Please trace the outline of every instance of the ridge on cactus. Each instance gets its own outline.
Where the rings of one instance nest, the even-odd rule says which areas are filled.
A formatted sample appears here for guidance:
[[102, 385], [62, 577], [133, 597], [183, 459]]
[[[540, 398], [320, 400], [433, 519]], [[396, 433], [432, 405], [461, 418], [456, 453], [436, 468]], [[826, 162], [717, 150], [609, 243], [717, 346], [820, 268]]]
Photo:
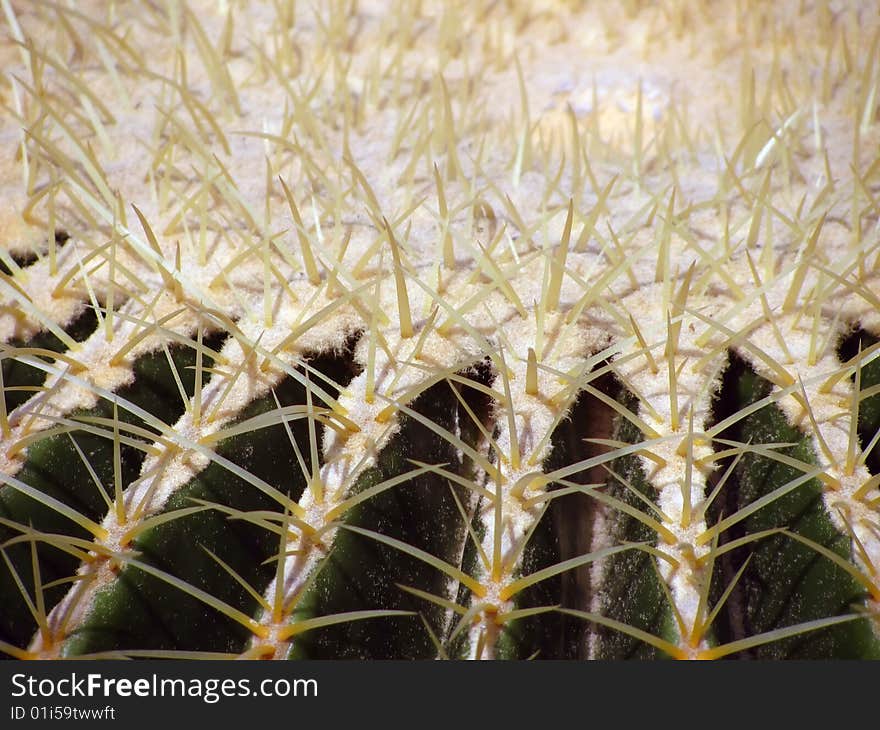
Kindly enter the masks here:
[[0, 651], [10, 658], [117, 657], [258, 658], [879, 658], [880, 643], [880, 18], [872, 2], [420, 2], [416, 0], [114, 3], [2, 0], [0, 145]]

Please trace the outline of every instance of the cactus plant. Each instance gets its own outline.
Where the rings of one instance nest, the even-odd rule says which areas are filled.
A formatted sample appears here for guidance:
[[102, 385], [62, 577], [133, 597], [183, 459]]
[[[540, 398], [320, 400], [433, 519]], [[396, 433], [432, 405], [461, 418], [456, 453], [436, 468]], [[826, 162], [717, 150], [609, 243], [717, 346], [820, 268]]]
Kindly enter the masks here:
[[12, 657], [714, 658], [880, 657], [880, 144], [880, 19], [872, 2], [596, 3], [266, 2], [77, 3], [0, 0], [3, 16], [0, 370], [0, 650]]

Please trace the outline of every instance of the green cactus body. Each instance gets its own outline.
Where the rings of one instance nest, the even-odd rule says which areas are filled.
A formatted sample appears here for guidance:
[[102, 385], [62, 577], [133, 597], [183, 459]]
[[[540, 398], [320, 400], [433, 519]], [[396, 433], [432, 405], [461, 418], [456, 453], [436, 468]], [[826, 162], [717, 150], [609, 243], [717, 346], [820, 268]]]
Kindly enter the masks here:
[[871, 4], [737, 3], [421, 3], [178, 2], [118, 4], [0, 0], [3, 15], [0, 201], [0, 651], [13, 658], [119, 657], [260, 658], [878, 658], [880, 654], [880, 183], [880, 20]]

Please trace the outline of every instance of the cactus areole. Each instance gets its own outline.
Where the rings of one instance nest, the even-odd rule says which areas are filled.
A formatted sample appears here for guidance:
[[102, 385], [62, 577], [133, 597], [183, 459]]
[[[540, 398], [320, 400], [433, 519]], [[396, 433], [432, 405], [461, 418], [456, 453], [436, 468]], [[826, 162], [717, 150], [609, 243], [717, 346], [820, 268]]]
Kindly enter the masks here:
[[0, 0], [0, 145], [0, 651], [9, 657], [362, 658], [879, 658], [880, 648], [880, 19], [873, 2], [434, 2], [369, 0], [139, 3]]

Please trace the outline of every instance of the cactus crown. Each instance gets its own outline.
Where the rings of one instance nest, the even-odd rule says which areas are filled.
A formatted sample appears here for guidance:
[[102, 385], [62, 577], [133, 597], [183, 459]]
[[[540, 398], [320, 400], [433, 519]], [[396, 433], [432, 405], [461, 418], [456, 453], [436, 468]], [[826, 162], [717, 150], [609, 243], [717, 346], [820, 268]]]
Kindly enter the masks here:
[[3, 0], [3, 191], [0, 213], [0, 386], [0, 649], [13, 657], [110, 656], [377, 657], [880, 656], [880, 249], [878, 245], [880, 21], [870, 4], [740, 3], [572, 3], [266, 2], [66, 3]]

